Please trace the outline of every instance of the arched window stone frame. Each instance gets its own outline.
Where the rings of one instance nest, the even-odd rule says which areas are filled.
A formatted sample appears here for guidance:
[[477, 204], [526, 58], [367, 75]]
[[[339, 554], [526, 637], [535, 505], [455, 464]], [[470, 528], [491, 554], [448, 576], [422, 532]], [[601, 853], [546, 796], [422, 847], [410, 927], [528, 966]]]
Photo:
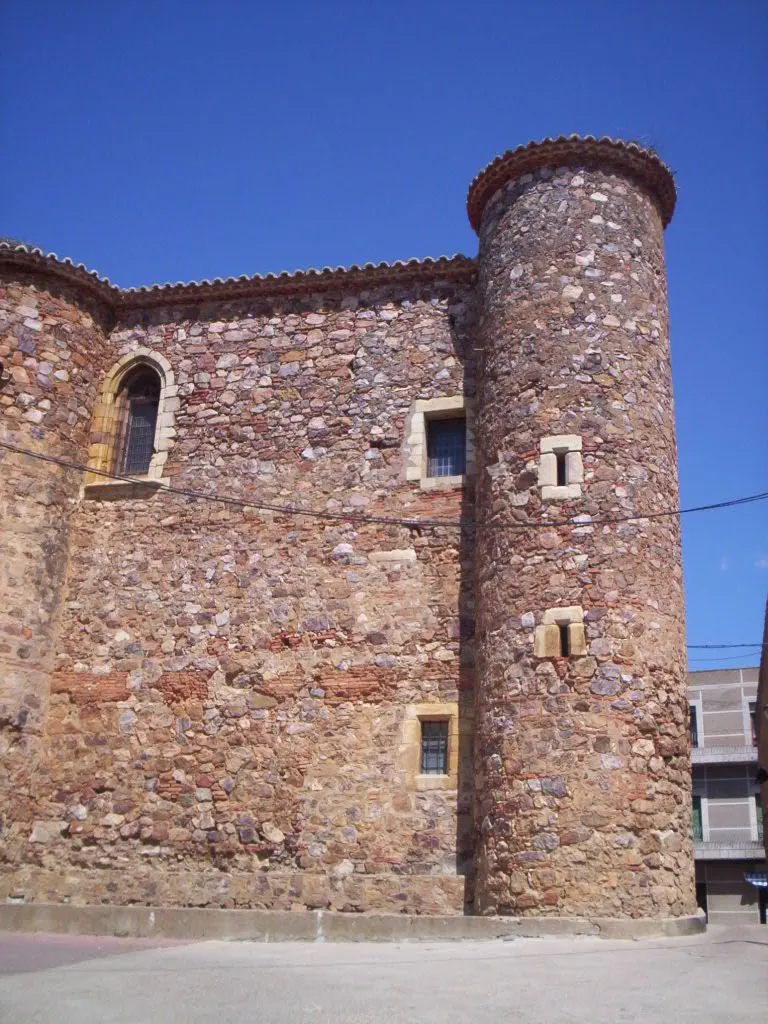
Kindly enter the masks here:
[[[170, 449], [175, 439], [175, 415], [179, 407], [178, 388], [171, 365], [163, 355], [154, 350], [142, 347], [125, 354], [111, 368], [103, 380], [94, 412], [88, 458], [89, 469], [99, 471], [86, 473], [85, 497], [107, 496], [108, 492], [122, 493], [127, 489], [137, 490], [148, 486], [152, 489], [168, 485], [163, 479], [163, 472]], [[158, 375], [160, 382], [160, 392], [153, 453], [147, 473], [125, 481], [112, 479], [99, 473], [120, 473], [116, 463], [122, 440], [120, 434], [122, 426], [118, 412], [118, 396], [125, 377], [141, 366], [146, 366]]]

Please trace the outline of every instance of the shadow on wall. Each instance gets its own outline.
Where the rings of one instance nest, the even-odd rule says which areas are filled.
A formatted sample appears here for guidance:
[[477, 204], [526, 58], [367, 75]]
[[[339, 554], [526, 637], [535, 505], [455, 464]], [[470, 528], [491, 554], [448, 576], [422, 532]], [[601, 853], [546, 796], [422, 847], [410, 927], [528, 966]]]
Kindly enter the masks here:
[[[457, 873], [465, 877], [464, 894], [464, 913], [472, 915], [474, 909], [475, 853], [474, 776], [474, 720], [476, 673], [475, 666], [475, 497], [474, 479], [469, 479], [463, 488], [460, 517], [461, 526], [458, 555], [460, 562], [458, 621], [459, 619], [459, 754], [457, 792], [456, 865]], [[472, 334], [469, 329], [462, 340], [452, 319], [451, 332], [455, 350], [464, 367], [464, 397], [472, 400], [475, 396], [475, 378], [474, 355], [469, 344]]]

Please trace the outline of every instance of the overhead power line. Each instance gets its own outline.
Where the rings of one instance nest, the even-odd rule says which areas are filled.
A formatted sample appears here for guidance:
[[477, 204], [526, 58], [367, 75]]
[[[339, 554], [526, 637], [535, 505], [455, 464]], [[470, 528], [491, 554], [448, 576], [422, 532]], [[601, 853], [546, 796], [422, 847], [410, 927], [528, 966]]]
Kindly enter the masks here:
[[768, 647], [768, 643], [756, 642], [754, 643], [737, 643], [715, 644], [692, 644], [686, 645], [691, 649], [716, 649]]
[[[724, 663], [729, 662], [727, 663], [743, 661], [744, 655], [739, 656], [734, 656], [722, 658], [717, 657], [713, 658], [712, 657], [704, 658], [688, 658], [688, 664], [709, 664], [713, 662]], [[745, 667], [756, 667], [754, 666], [742, 666]]]
[[[414, 528], [449, 528], [462, 529], [466, 524], [456, 521], [373, 516], [354, 512], [337, 512], [235, 498], [170, 485], [162, 489], [166, 493], [243, 508], [252, 508], [284, 515], [304, 516], [339, 521], [359, 522], [371, 524], [398, 525]], [[576, 517], [560, 520], [507, 524], [509, 529], [546, 528], [561, 526], [610, 525], [630, 521], [665, 517], [738, 506], [768, 499], [768, 491], [726, 501], [650, 514], [619, 517], [612, 519], [591, 519], [587, 522]], [[91, 467], [34, 451], [0, 440], [0, 447], [24, 456], [74, 471], [86, 472], [111, 480], [132, 483], [138, 482], [132, 477]], [[768, 647], [765, 642], [748, 643], [706, 644], [686, 644], [688, 650], [713, 650]], [[731, 658], [691, 660], [739, 660]]]
[[[230, 497], [220, 494], [169, 485], [163, 488], [163, 493], [170, 494], [242, 508], [251, 508], [283, 515], [308, 517], [329, 520], [384, 525], [397, 525], [413, 528], [435, 529], [439, 528], [464, 529], [469, 525], [459, 520], [422, 519], [371, 515], [357, 512], [339, 512]], [[724, 501], [657, 512], [602, 518], [595, 518], [578, 514], [565, 519], [489, 525], [512, 530], [518, 530], [609, 525], [618, 525], [626, 522], [657, 519], [739, 506], [768, 499], [767, 491]], [[56, 465], [72, 471], [85, 472], [111, 480], [133, 483], [141, 482], [129, 476], [95, 468], [0, 441], [0, 447], [32, 459]]]

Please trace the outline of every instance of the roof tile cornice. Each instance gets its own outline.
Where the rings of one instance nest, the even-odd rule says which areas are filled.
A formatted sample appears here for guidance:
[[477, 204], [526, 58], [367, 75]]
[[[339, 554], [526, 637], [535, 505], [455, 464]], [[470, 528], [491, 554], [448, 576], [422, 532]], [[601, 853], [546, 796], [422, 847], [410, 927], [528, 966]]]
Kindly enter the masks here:
[[676, 191], [672, 172], [655, 152], [636, 143], [605, 137], [571, 135], [531, 142], [504, 153], [487, 165], [472, 181], [467, 195], [467, 209], [470, 222], [475, 231], [479, 230], [484, 209], [492, 196], [509, 181], [543, 167], [576, 166], [599, 166], [614, 169], [631, 177], [649, 190], [658, 203], [664, 226], [670, 222], [675, 207]]
[[19, 244], [0, 242], [0, 265], [12, 266], [32, 272], [46, 272], [72, 285], [85, 289], [89, 294], [112, 307], [115, 313], [152, 307], [207, 301], [223, 301], [232, 299], [309, 293], [345, 289], [360, 291], [378, 286], [421, 281], [454, 280], [470, 282], [476, 269], [475, 261], [462, 255], [340, 267], [329, 267], [274, 274], [208, 279], [195, 282], [168, 283], [122, 290], [96, 272], [67, 258], [60, 259], [56, 254]]

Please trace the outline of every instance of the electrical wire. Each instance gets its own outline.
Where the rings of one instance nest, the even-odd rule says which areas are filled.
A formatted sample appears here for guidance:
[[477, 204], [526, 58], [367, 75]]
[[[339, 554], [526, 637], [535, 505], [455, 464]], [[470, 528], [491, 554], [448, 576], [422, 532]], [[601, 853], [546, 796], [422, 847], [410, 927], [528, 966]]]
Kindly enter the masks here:
[[[731, 656], [733, 657], [716, 658], [689, 658], [688, 660], [689, 664], [709, 664], [713, 662], [723, 663], [725, 662], [742, 661], [744, 656]], [[741, 666], [747, 668], [755, 668], [758, 666]]]
[[[169, 485], [162, 488], [163, 492], [198, 500], [204, 500], [241, 508], [250, 508], [284, 515], [301, 516], [329, 520], [384, 525], [397, 525], [418, 529], [432, 529], [445, 528], [463, 530], [470, 525], [459, 520], [419, 519], [370, 515], [356, 512], [338, 512], [229, 497], [218, 494]], [[582, 513], [565, 519], [534, 522], [499, 524], [483, 524], [513, 530], [544, 529], [562, 527], [577, 527], [621, 524], [626, 522], [657, 519], [739, 506], [768, 499], [768, 491], [724, 501], [658, 512], [606, 518], [584, 517]], [[0, 441], [0, 447], [18, 454], [67, 469], [91, 474], [113, 480], [131, 483], [141, 482], [129, 476], [95, 468]]]
[[[411, 528], [464, 528], [465, 524], [458, 521], [421, 519], [406, 519], [394, 517], [372, 516], [361, 513], [335, 512], [233, 498], [170, 485], [163, 488], [164, 492], [200, 500], [206, 500], [238, 507], [244, 507], [286, 515], [305, 516], [331, 520], [405, 526]], [[573, 517], [566, 520], [519, 524], [508, 524], [509, 528], [527, 529], [560, 526], [606, 525], [642, 519], [657, 518], [732, 507], [768, 499], [768, 492], [761, 492], [756, 494], [721, 502], [651, 514], [629, 516], [608, 520], [591, 519], [588, 524]], [[79, 464], [0, 441], [0, 447], [18, 454], [74, 471], [86, 472], [112, 480], [131, 483], [137, 482], [132, 477]], [[686, 645], [689, 650], [713, 650], [768, 647], [767, 643], [690, 644]], [[738, 660], [742, 655], [732, 658], [714, 658], [691, 659], [693, 661]]]
[[686, 645], [692, 649], [717, 649], [740, 648], [768, 647], [768, 643], [757, 642], [755, 643], [735, 643], [713, 644], [692, 644]]

